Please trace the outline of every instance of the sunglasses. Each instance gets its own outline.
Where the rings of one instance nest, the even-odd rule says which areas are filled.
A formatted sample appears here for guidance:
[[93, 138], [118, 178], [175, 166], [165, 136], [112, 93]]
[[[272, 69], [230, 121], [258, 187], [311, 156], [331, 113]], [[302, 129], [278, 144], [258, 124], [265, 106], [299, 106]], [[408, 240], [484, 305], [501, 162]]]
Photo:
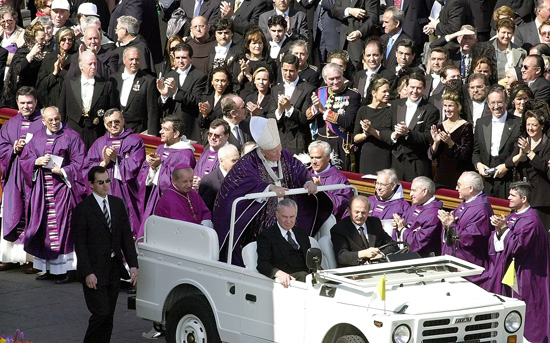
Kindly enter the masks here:
[[111, 181], [111, 179], [107, 179], [105, 180], [101, 180], [95, 181], [98, 183], [96, 184], [102, 185], [106, 183], [107, 184], [109, 184]]
[[219, 139], [223, 136], [222, 135], [218, 134], [215, 134], [211, 132], [208, 132], [208, 137], [214, 137], [215, 139]]

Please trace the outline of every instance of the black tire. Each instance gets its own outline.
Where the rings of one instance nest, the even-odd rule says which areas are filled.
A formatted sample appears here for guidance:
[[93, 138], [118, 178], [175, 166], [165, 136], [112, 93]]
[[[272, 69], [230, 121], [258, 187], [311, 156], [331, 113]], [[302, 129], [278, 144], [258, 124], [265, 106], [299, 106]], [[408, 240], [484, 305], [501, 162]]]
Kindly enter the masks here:
[[216, 322], [211, 308], [207, 300], [202, 296], [189, 296], [180, 300], [173, 306], [168, 315], [166, 325], [166, 343], [186, 343], [190, 342], [203, 343], [221, 343], [217, 328]]
[[361, 337], [357, 335], [344, 335], [346, 336], [342, 336], [335, 342], [338, 343], [365, 343], [365, 340]]

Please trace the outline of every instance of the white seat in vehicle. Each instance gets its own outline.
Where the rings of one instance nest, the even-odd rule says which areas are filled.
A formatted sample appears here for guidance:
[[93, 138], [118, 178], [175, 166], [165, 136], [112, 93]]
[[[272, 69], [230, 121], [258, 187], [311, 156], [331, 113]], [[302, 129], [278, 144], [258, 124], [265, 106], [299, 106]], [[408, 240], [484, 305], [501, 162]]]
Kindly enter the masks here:
[[332, 269], [337, 268], [337, 264], [330, 235], [328, 236], [323, 236], [319, 241], [320, 246], [323, 253], [323, 262], [322, 264], [324, 269]]
[[323, 224], [315, 236], [316, 240], [319, 241], [322, 237], [326, 236], [330, 236], [330, 231], [333, 226], [337, 223], [336, 219], [332, 213]]
[[145, 224], [144, 235], [145, 238], [144, 243], [177, 253], [181, 252], [182, 254], [194, 256], [198, 258], [207, 259], [219, 261], [219, 243], [217, 234], [214, 229], [204, 226], [192, 223], [152, 215], [147, 220]]
[[[244, 264], [246, 269], [251, 270], [256, 270], [257, 264], [257, 257], [258, 259], [257, 250], [257, 242], [251, 242], [245, 246], [242, 250], [242, 256]], [[313, 247], [321, 249], [321, 247], [317, 241], [313, 237], [309, 237], [311, 247]], [[323, 268], [325, 268], [323, 261], [322, 263]]]

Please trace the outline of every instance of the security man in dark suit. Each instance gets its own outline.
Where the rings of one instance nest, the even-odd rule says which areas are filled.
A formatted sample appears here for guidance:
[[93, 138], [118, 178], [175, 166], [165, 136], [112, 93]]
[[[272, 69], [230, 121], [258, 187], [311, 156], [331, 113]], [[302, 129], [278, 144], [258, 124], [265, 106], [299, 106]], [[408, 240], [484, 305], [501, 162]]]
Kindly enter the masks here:
[[257, 238], [257, 249], [258, 257], [257, 270], [264, 275], [271, 278], [277, 278], [284, 287], [288, 287], [291, 280], [296, 280], [304, 282], [309, 271], [306, 264], [306, 256], [307, 250], [311, 247], [308, 235], [305, 230], [295, 226], [297, 214], [297, 205], [292, 199], [283, 199], [278, 203], [276, 212], [277, 224], [262, 231]]
[[[75, 248], [78, 261], [77, 271], [83, 285], [84, 295], [87, 306], [92, 314], [89, 320], [89, 325], [83, 343], [106, 343], [110, 342], [113, 325], [113, 318], [120, 286], [120, 279], [131, 279], [131, 283], [135, 285], [138, 275], [138, 261], [128, 217], [123, 201], [117, 197], [108, 195], [110, 188], [110, 181], [108, 171], [103, 167], [97, 166], [90, 169], [88, 176], [89, 185], [93, 193], [76, 206], [73, 212], [71, 228], [75, 234]], [[124, 259], [130, 268], [130, 276], [123, 264]]]
[[380, 219], [376, 217], [369, 217], [370, 207], [370, 202], [367, 197], [360, 195], [356, 195], [351, 198], [349, 209], [350, 216], [343, 219], [332, 227], [331, 232], [331, 238], [338, 267], [354, 266], [368, 263], [372, 258], [379, 258], [386, 254], [394, 252], [398, 250], [397, 245], [388, 246], [382, 250], [378, 248], [388, 243], [392, 242], [392, 238], [384, 231]]

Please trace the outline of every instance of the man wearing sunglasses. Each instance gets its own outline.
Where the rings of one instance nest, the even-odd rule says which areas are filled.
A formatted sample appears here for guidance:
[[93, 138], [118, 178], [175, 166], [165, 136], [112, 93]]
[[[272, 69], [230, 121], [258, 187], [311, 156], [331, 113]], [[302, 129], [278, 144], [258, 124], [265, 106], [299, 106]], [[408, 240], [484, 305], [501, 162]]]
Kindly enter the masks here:
[[[121, 199], [115, 196], [109, 195], [112, 180], [107, 170], [100, 166], [94, 166], [88, 173], [88, 184], [94, 192], [75, 207], [71, 226], [75, 236], [75, 248], [78, 259], [78, 276], [83, 285], [84, 296], [88, 309], [92, 314], [90, 318], [88, 328], [84, 338], [84, 342], [110, 342], [113, 325], [113, 318], [120, 286], [120, 279], [130, 279], [134, 286], [138, 276], [138, 262], [129, 222], [124, 203]], [[130, 276], [123, 265], [124, 259], [130, 268]]]
[[97, 139], [87, 153], [83, 166], [83, 176], [85, 177], [92, 167], [99, 165], [107, 170], [111, 181], [110, 190], [110, 194], [118, 197], [122, 199], [127, 209], [131, 227], [134, 238], [137, 238], [143, 213], [145, 193], [145, 187], [140, 186], [137, 178], [140, 171], [145, 160], [145, 149], [143, 141], [129, 129], [125, 129], [125, 120], [120, 111], [115, 108], [107, 110], [104, 116], [104, 125], [108, 132], [103, 136]]

